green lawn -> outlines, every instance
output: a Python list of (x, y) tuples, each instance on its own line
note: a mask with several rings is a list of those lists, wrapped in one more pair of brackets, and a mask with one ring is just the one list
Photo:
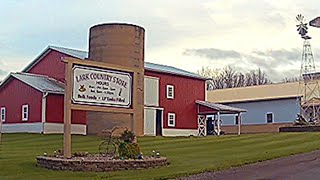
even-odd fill
[[(90, 173), (76, 172), (54, 171), (36, 167), (35, 156), (41, 155), (45, 152), (51, 153), (56, 149), (62, 149), (63, 135), (16, 134), (3, 134), (3, 142), (0, 146), (0, 179), (89, 179), (87, 178), (96, 179), (106, 178), (115, 179), (158, 179), (182, 176), (210, 170), (217, 170), (254, 162), (261, 161), (278, 157), (320, 149), (320, 133), (281, 133), (279, 134), (267, 134), (213, 137), (166, 138), (162, 137), (143, 137), (138, 139), (144, 154), (151, 154), (151, 150), (158, 150), (160, 153), (168, 158), (171, 164), (168, 166), (155, 169), (117, 172), (109, 173)], [(72, 136), (73, 151), (82, 151), (97, 152), (97, 148), (100, 141), (99, 138), (91, 136)]]

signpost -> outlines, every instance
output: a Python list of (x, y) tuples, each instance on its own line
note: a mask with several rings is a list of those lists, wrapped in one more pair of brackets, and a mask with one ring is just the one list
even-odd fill
[(141, 69), (105, 63), (87, 60), (85, 61), (72, 58), (66, 58), (62, 60), (66, 63), (66, 78), (64, 116), (64, 158), (71, 158), (71, 110), (78, 110), (106, 112), (130, 114), (134, 121), (136, 117), (135, 115), (136, 105), (131, 101), (135, 97), (134, 86), (137, 81), (137, 77), (136, 74), (141, 71)]

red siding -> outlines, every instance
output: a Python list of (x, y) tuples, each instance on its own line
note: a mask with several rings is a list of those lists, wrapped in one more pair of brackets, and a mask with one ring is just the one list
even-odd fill
[(29, 73), (46, 75), (54, 78), (63, 82), (66, 82), (64, 81), (65, 77), (65, 62), (64, 64), (61, 60), (61, 57), (71, 57), (67, 55), (53, 50), (52, 50), (44, 57), (33, 67), (27, 72)]
[[(47, 97), (47, 101), (46, 118), (46, 122), (53, 123), (63, 123), (64, 121), (64, 96), (62, 95), (49, 94)], [(72, 111), (72, 124), (86, 124), (86, 112), (84, 111)]]
[[(6, 121), (3, 123), (22, 123), (41, 122), (41, 111), (42, 97), (42, 93), (39, 91), (16, 79), (11, 77), (8, 83), (0, 89), (0, 107), (6, 107)], [(27, 121), (22, 121), (22, 105), (27, 104), (29, 105), (29, 113)]]
[[(195, 129), (198, 127), (197, 122), (197, 107), (195, 101), (198, 100), (205, 100), (205, 81), (197, 79), (168, 74), (146, 71), (145, 74), (146, 75), (160, 78), (159, 79), (159, 105), (164, 108), (163, 127), (168, 129), (168, 113), (175, 113), (176, 117), (175, 128), (182, 129)], [(166, 99), (166, 85), (174, 85), (174, 99)]]
[(202, 113), (217, 113), (218, 111), (211, 108), (210, 108), (203, 106), (200, 105), (199, 108), (199, 112)]

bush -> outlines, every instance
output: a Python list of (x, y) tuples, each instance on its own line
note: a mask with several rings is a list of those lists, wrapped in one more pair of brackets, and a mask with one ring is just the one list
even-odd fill
[(131, 131), (127, 129), (122, 133), (121, 134), (120, 139), (127, 143), (133, 143), (133, 142), (135, 138), (135, 134)]
[(139, 144), (135, 143), (131, 143), (121, 142), (119, 145), (118, 150), (120, 158), (129, 159), (127, 158), (136, 159), (137, 157), (140, 153), (140, 148)]
[(121, 132), (120, 141), (118, 145), (118, 151), (120, 158), (124, 158), (125, 159), (129, 158), (134, 159), (138, 158), (138, 156), (140, 153), (140, 148), (139, 144), (138, 144), (134, 142), (135, 138), (136, 138), (134, 133), (131, 131), (126, 129), (122, 134)]
[(133, 144), (127, 144), (128, 158), (131, 158), (136, 159), (138, 155), (139, 153), (140, 155), (140, 148), (139, 144), (135, 143), (131, 143)]

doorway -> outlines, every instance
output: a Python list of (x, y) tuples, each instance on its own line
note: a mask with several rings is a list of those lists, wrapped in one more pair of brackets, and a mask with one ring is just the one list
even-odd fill
[(214, 126), (215, 126), (214, 120), (212, 116), (208, 116), (210, 117), (207, 117), (207, 121), (206, 125), (207, 129), (207, 135), (214, 135), (215, 134), (214, 130)]
[(163, 114), (163, 110), (159, 109), (157, 109), (156, 112), (156, 136), (162, 136), (162, 126)]

